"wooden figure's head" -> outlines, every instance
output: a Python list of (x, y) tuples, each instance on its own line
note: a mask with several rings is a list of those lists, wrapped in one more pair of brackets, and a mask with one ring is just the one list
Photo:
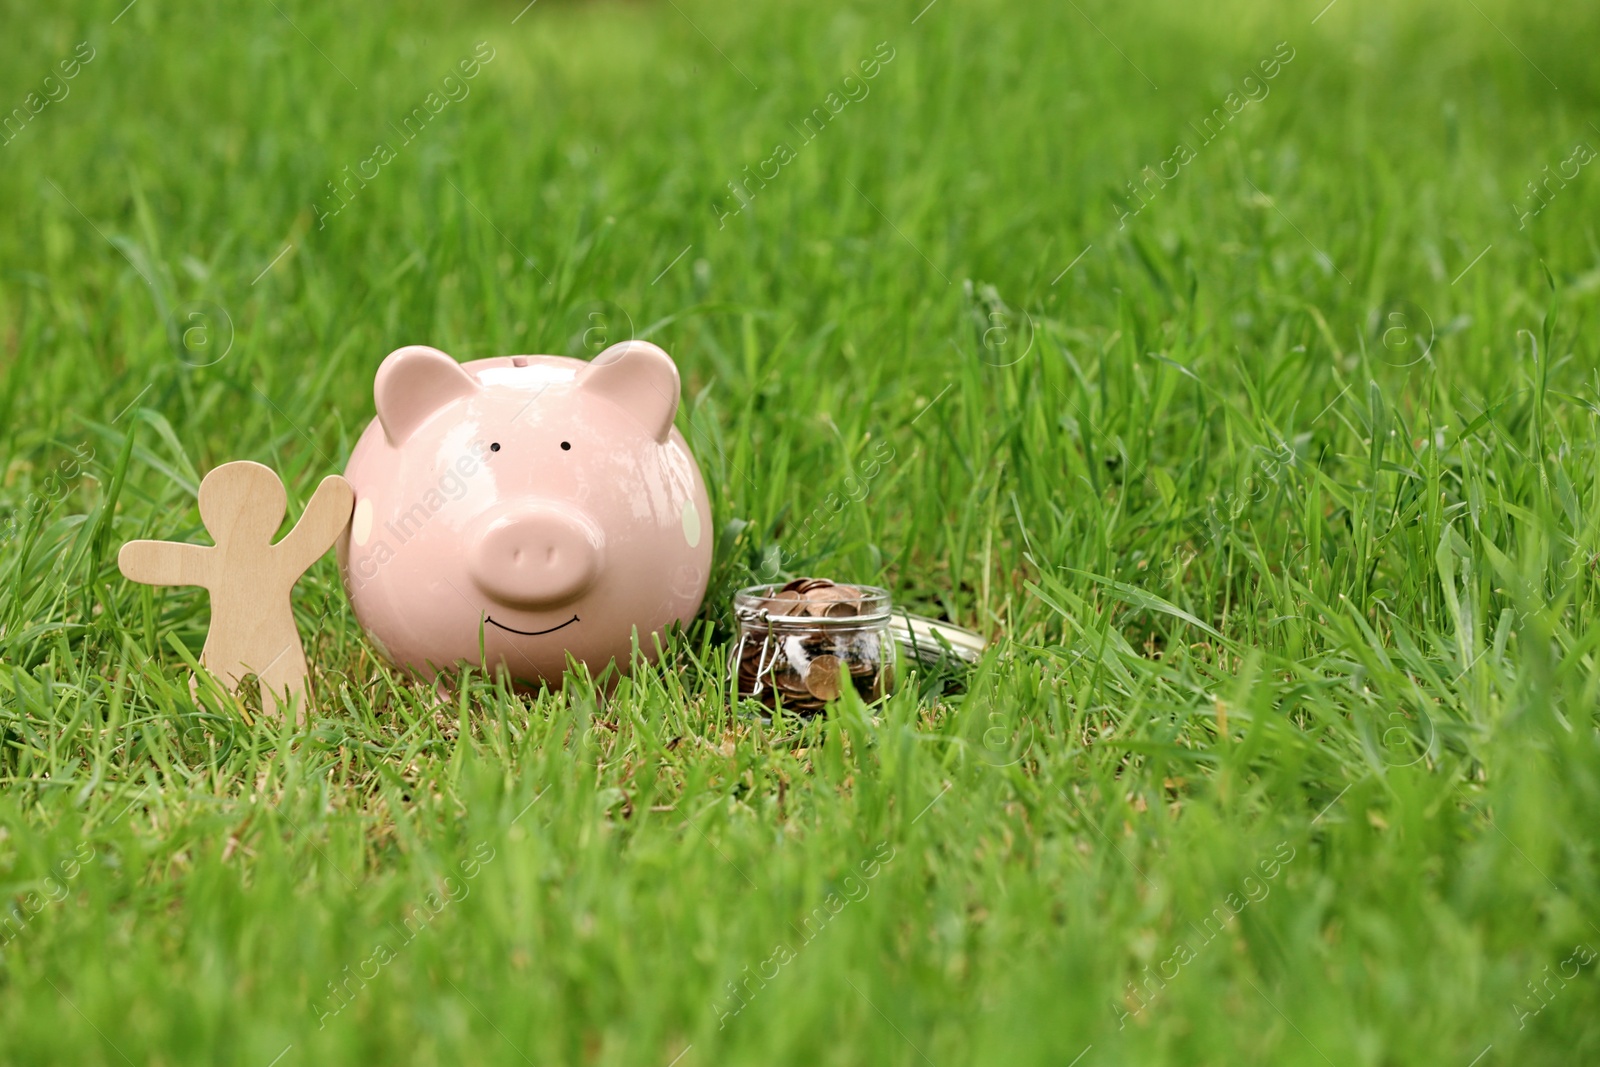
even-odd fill
[(270, 545), (286, 515), (287, 497), (283, 484), (275, 472), (266, 466), (253, 462), (241, 461), (220, 465), (206, 475), (199, 488), (198, 502), (201, 518), (214, 543), (222, 545), (225, 540), (243, 547)]

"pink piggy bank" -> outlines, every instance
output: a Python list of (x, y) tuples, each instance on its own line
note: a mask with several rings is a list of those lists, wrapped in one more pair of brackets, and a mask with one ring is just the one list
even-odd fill
[(345, 474), (355, 493), (353, 519), (338, 548), (341, 572), (356, 618), (385, 657), (430, 679), (462, 662), (509, 674), (516, 683), (559, 685), (570, 655), (597, 674), (610, 663), (627, 670), (636, 633), (641, 651), (652, 660), (658, 649), (650, 635), (696, 615), (705, 594), (712, 548), (708, 497), (696, 461), (673, 423), (681, 392), (677, 367), (662, 348), (632, 340), (610, 347), (589, 363), (564, 357), (520, 355), (461, 363), (433, 348), (412, 345), (391, 353), (378, 369), (374, 387), (377, 415), (356, 444)]

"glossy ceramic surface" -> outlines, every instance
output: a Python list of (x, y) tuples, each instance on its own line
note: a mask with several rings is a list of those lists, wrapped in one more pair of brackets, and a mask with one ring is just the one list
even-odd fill
[(378, 414), (354, 448), (345, 476), (355, 491), (354, 519), (338, 547), (341, 573), (358, 620), (379, 650), (393, 662), (430, 678), (463, 662), (506, 671), (516, 682), (559, 684), (570, 655), (597, 674), (611, 661), (626, 670), (636, 629), (642, 652), (654, 659), (653, 633), (694, 616), (703, 601), (711, 560), (710, 511), (704, 483), (687, 443), (672, 426), (681, 393), (677, 368), (663, 350), (646, 342), (630, 341), (609, 348), (590, 363), (553, 355), (502, 357), (459, 364), (438, 350), (413, 345), (390, 354), (379, 369), (374, 387)]

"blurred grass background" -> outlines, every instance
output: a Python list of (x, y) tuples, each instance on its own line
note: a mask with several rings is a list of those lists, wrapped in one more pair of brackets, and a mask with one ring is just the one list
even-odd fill
[[(1511, 2), (1153, 5), (968, 2), (756, 6), (711, 1), (335, 5), (5, 4), (0, 50), (0, 343), (4, 603), (0, 613), (0, 1058), (14, 1063), (1080, 1063), (1572, 1064), (1600, 1056), (1595, 621), (1600, 540), (1595, 325), (1600, 276), (1595, 168), (1568, 162), (1600, 145), (1600, 9)], [(295, 604), (325, 699), (303, 735), (188, 698), (186, 665), (205, 637), (204, 594), (129, 586), (115, 572), (116, 546), (136, 536), (202, 540), (193, 492), (216, 463), (254, 458), (282, 472), (296, 511), (372, 416), (371, 374), (393, 347), (428, 342), (464, 359), (523, 351), (588, 355), (629, 334), (660, 342), (685, 374), (681, 420), (710, 482), (719, 535), (717, 574), (700, 625), (604, 703), (585, 679), (534, 699), (470, 678), (446, 706), (377, 662), (348, 613), (330, 556), (299, 585)], [(960, 695), (914, 677), (880, 713), (842, 703), (823, 722), (758, 725), (727, 710), (727, 592), (756, 577), (810, 572), (890, 585), (900, 602), (984, 631), (994, 646)], [(1294, 56), (1210, 144), (1193, 133), (1283, 42)], [(394, 128), (483, 44), (493, 57), (408, 145)], [(883, 45), (894, 56), (810, 143), (796, 128)], [(395, 155), (329, 219), (330, 189), (384, 142)], [(783, 144), (794, 157), (737, 212), (730, 188)], [(1141, 178), (1183, 142), (1196, 153), (1171, 181)], [(863, 488), (863, 455), (886, 440), (895, 457)], [(81, 41), (94, 57), (60, 79)]]

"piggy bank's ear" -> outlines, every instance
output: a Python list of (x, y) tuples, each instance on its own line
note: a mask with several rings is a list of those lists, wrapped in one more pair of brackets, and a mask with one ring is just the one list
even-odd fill
[(477, 390), (477, 383), (452, 357), (436, 349), (425, 346), (408, 346), (394, 351), (383, 361), (376, 375), (374, 393), (378, 417), (390, 444), (397, 447), (403, 444), (421, 423), (442, 407)]
[(594, 359), (579, 375), (578, 389), (612, 401), (636, 418), (658, 442), (665, 443), (672, 428), (680, 397), (680, 380), (677, 368), (665, 351), (650, 342), (631, 340), (611, 346)]

